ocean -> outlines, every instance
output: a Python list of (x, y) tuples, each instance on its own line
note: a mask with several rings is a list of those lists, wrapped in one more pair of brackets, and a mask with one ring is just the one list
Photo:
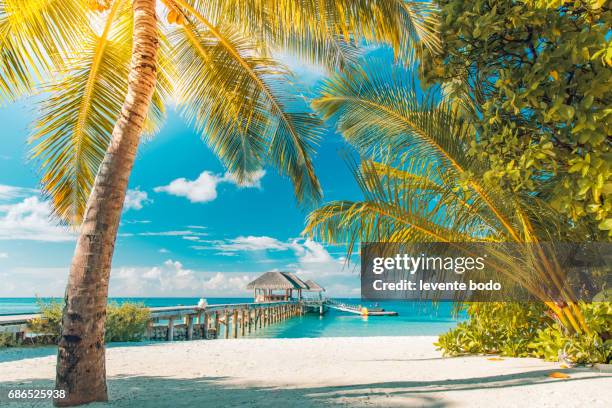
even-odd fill
[[(401, 336), (433, 336), (441, 334), (454, 327), (460, 321), (465, 319), (465, 315), (454, 316), (451, 302), (442, 302), (435, 304), (428, 302), (407, 302), (390, 301), (378, 303), (379, 307), (398, 312), (400, 316), (370, 316), (366, 317), (346, 313), (331, 309), (323, 316), (310, 314), (288, 320), (256, 331), (251, 337), (276, 338), (327, 337)], [(0, 315), (35, 313), (39, 311), (36, 298), (0, 298)], [(150, 307), (155, 307), (185, 305), (195, 305), (200, 298), (110, 298), (111, 302), (121, 303), (126, 301), (140, 303)], [(246, 303), (251, 302), (253, 298), (206, 298), (208, 304)], [(359, 299), (336, 299), (345, 303), (370, 307), (375, 305), (371, 302), (363, 302)], [(48, 298), (42, 298), (43, 301), (48, 301)]]

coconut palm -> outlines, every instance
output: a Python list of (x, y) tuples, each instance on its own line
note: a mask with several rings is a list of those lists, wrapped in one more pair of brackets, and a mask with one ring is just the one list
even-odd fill
[(267, 163), (292, 180), (298, 202), (318, 199), (322, 192), (311, 161), (319, 136), (319, 121), (287, 88), (291, 72), (273, 57), (282, 49), (332, 69), (343, 69), (357, 57), (357, 44), (384, 42), (392, 46), (398, 59), (406, 59), (424, 47), (437, 48), (432, 8), (428, 3), (399, 0), (222, 0), (208, 1), (186, 0), (11, 0), (0, 0), (0, 99), (7, 102), (35, 93), (38, 112), (31, 138), (33, 159), (39, 164), (43, 192), (50, 198), (56, 217), (80, 231), (70, 271), (58, 356), (56, 387), (68, 391), (68, 398), (56, 404), (71, 405), (107, 399), (103, 335), (109, 276), (115, 240), (129, 177), (142, 134), (153, 134), (163, 119), (167, 104), (172, 101), (239, 181), (247, 181), (251, 173)]
[[(547, 304), (565, 327), (575, 331), (586, 330), (582, 316), (574, 303), (575, 298), (560, 281), (560, 265), (547, 261), (548, 257), (532, 242), (559, 241), (562, 219), (536, 197), (511, 194), (487, 182), (481, 177), (488, 167), (485, 159), (468, 154), (470, 146), (477, 138), (477, 131), (466, 118), (470, 103), (467, 99), (459, 103), (445, 99), (439, 89), (430, 88), (418, 93), (413, 69), (369, 59), (361, 66), (336, 75), (326, 82), (313, 105), (326, 120), (334, 119), (340, 133), (364, 158), (359, 164), (349, 161), (364, 198), (358, 201), (334, 201), (321, 206), (309, 215), (304, 233), (331, 243), (347, 243), (349, 256), (358, 242), (474, 243), (478, 242), (517, 243), (524, 249), (524, 264), (506, 252), (503, 245), (491, 245), (488, 265)], [(552, 303), (550, 295), (541, 289), (544, 282), (563, 297), (564, 302)], [(577, 224), (572, 234), (583, 237), (585, 233)]]

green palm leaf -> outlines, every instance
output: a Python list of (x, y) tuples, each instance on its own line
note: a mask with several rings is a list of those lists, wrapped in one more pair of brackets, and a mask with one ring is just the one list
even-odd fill
[[(119, 117), (126, 93), (131, 50), (131, 7), (129, 2), (119, 0), (114, 3), (102, 24), (104, 28), (100, 36), (91, 30), (81, 44), (81, 48), (66, 60), (64, 68), (56, 73), (59, 79), (44, 86), (41, 91), (50, 96), (41, 103), (39, 115), (29, 142), (34, 144), (31, 155), (40, 165), (43, 192), (50, 197), (56, 215), (62, 220), (73, 225), (78, 225), (82, 219), (88, 197), (96, 174), (107, 149), (115, 122)], [(147, 129), (152, 132), (162, 120), (164, 109), (162, 101), (169, 91), (163, 87), (169, 82), (162, 69), (154, 99), (148, 117)]]
[(64, 57), (70, 53), (80, 43), (88, 28), (87, 12), (85, 2), (78, 0), (0, 0), (0, 102), (12, 101), (26, 93), (32, 92), (36, 84), (43, 75), (62, 66)]
[[(322, 96), (313, 102), (313, 107), (321, 113), (324, 119), (335, 119), (339, 130), (347, 140), (366, 155), (377, 157), (392, 152), (399, 152), (406, 157), (426, 157), (444, 168), (444, 173), (456, 178), (454, 185), (458, 188), (469, 189), (479, 202), (485, 205), (513, 240), (520, 240), (512, 209), (505, 202), (493, 201), (488, 191), (493, 187), (483, 187), (480, 177), (486, 165), (481, 159), (469, 156), (467, 146), (468, 135), (473, 129), (441, 96), (438, 89), (430, 88), (417, 95), (413, 69), (396, 66), (391, 66), (373, 58), (361, 66), (334, 76), (323, 87)], [(504, 194), (496, 189), (495, 194)]]
[(176, 59), (182, 74), (177, 83), (184, 103), (183, 111), (204, 133), (204, 137), (232, 172), (242, 181), (255, 169), (262, 166), (266, 161), (272, 163), (281, 173), (291, 178), (298, 200), (318, 199), (321, 195), (321, 189), (311, 159), (321, 131), (318, 118), (289, 93), (285, 85), (288, 80), (289, 72), (274, 60), (257, 54), (255, 45), (230, 26), (215, 27), (200, 13), (184, 2), (176, 1), (197, 19), (197, 24), (188, 24), (171, 36), (171, 40), (176, 46)]

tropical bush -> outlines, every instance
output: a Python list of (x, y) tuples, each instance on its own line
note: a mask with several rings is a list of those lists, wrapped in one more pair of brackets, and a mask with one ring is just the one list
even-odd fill
[[(150, 314), (143, 304), (131, 303), (127, 302), (122, 304), (110, 303), (107, 308), (107, 317), (105, 325), (105, 342), (114, 342), (137, 341), (142, 340), (146, 330), (147, 323), (150, 318)], [(41, 316), (30, 321), (28, 325), (29, 329), (33, 332), (41, 334), (51, 335), (56, 342), (61, 334), (61, 325), (63, 306), (62, 302), (54, 301), (44, 302), (39, 300), (39, 305), (41, 312)]]
[(143, 338), (150, 315), (148, 309), (144, 308), (142, 304), (124, 303), (120, 305), (111, 302), (107, 309), (107, 317), (105, 329), (105, 342), (114, 342), (139, 341)]
[(440, 336), (436, 346), (443, 351), (445, 355), (482, 354), (498, 354), (511, 357), (533, 357), (542, 358), (548, 361), (561, 361), (574, 364), (610, 363), (612, 359), (612, 302), (579, 303), (591, 333), (571, 334), (561, 326), (541, 303), (510, 303), (494, 302), (492, 303), (472, 303), (464, 306), (470, 318), (467, 322), (459, 323), (457, 327)]
[(523, 190), (536, 192), (562, 213), (575, 220), (582, 219), (602, 231), (600, 235), (612, 234), (612, 167), (610, 157), (610, 114), (612, 49), (609, 37), (612, 14), (609, 3), (599, 0), (502, 0), (490, 1), (436, 0), (440, 13), (440, 35), (442, 53), (425, 55), (421, 61), (425, 82), (443, 84), (453, 97), (474, 99), (478, 102), (465, 111), (474, 121), (479, 130), (479, 139), (472, 141), (473, 154), (486, 157), (491, 165), (484, 176), (510, 190)]
[(45, 301), (38, 299), (37, 303), (40, 310), (40, 317), (31, 320), (28, 324), (28, 328), (33, 332), (42, 335), (48, 335), (53, 343), (58, 340), (61, 333), (61, 325), (63, 309), (63, 303), (55, 300)]
[(14, 335), (15, 334), (9, 333), (0, 333), (0, 348), (2, 348), (18, 346), (19, 344)]

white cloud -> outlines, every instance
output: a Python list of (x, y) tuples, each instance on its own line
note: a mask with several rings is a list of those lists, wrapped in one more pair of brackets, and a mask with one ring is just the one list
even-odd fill
[(9, 257), (8, 253), (4, 252), (0, 252), (0, 259), (5, 259)]
[[(169, 259), (160, 265), (154, 266), (128, 266), (113, 268), (110, 279), (109, 296), (114, 297), (150, 297), (154, 296), (167, 297), (225, 297), (229, 296), (242, 297), (249, 297), (252, 293), (246, 290), (246, 285), (258, 275), (252, 273), (205, 271), (186, 268), (181, 262)], [(69, 271), (68, 267), (22, 267), (5, 270), (0, 270), (0, 279), (3, 283), (0, 287), (0, 297), (62, 296), (65, 290)]]
[(359, 272), (358, 263), (346, 265), (344, 256), (335, 257), (321, 244), (310, 239), (291, 239), (283, 241), (267, 236), (241, 236), (232, 239), (224, 240), (200, 241), (209, 244), (192, 246), (191, 248), (199, 250), (216, 250), (215, 255), (232, 256), (237, 256), (241, 253), (255, 253), (257, 257), (265, 255), (267, 251), (290, 251), (295, 258), (295, 262), (285, 263), (279, 259), (272, 256), (254, 261), (258, 265), (268, 265), (276, 270), (293, 271), (304, 279), (313, 279), (328, 289), (328, 293), (338, 296), (354, 296), (360, 294)]
[(127, 191), (124, 203), (124, 211), (135, 210), (142, 210), (143, 206), (153, 201), (148, 197), (147, 192), (139, 190), (138, 188), (134, 189), (131, 189)]
[(192, 233), (192, 231), (188, 230), (171, 230), (169, 231), (147, 232), (143, 232), (137, 233), (137, 235), (142, 236), (179, 236), (188, 235)]
[(0, 286), (0, 297), (32, 297), (36, 295), (44, 297), (51, 296), (62, 296), (65, 290), (68, 274), (68, 268), (59, 268), (51, 267), (47, 268), (35, 267), (21, 267), (12, 269), (4, 269), (0, 270), (0, 281), (3, 283)]
[(240, 236), (230, 240), (215, 244), (213, 248), (224, 252), (247, 251), (281, 250), (286, 250), (291, 248), (291, 244), (283, 242), (271, 237), (265, 236)]
[(168, 249), (164, 248), (160, 248), (158, 251), (159, 253), (166, 254), (170, 252)]
[(240, 187), (249, 188), (261, 188), (261, 180), (265, 174), (265, 170), (259, 170), (250, 174), (247, 180), (239, 184), (234, 175), (227, 172), (222, 176), (208, 171), (203, 172), (194, 180), (188, 180), (185, 178), (179, 178), (172, 181), (167, 185), (154, 188), (154, 192), (164, 192), (168, 194), (181, 197), (186, 197), (191, 203), (203, 203), (213, 201), (218, 197), (217, 188), (220, 183), (229, 183)]
[(51, 209), (48, 203), (40, 200), (37, 196), (31, 196), (18, 203), (0, 205), (0, 240), (28, 240), (52, 242), (74, 241), (76, 235), (66, 227), (58, 225), (51, 219)]
[(0, 200), (10, 200), (27, 196), (39, 192), (35, 189), (27, 188), (23, 187), (19, 187), (0, 184)]
[(255, 274), (239, 273), (228, 273), (199, 271), (185, 268), (181, 262), (169, 259), (161, 265), (148, 268), (138, 267), (123, 267), (113, 271), (110, 282), (110, 296), (192, 296), (196, 297), (233, 296), (247, 296), (251, 293), (246, 291), (246, 285), (255, 278)]
[(125, 220), (121, 222), (125, 224), (149, 224), (153, 222), (150, 220)]

